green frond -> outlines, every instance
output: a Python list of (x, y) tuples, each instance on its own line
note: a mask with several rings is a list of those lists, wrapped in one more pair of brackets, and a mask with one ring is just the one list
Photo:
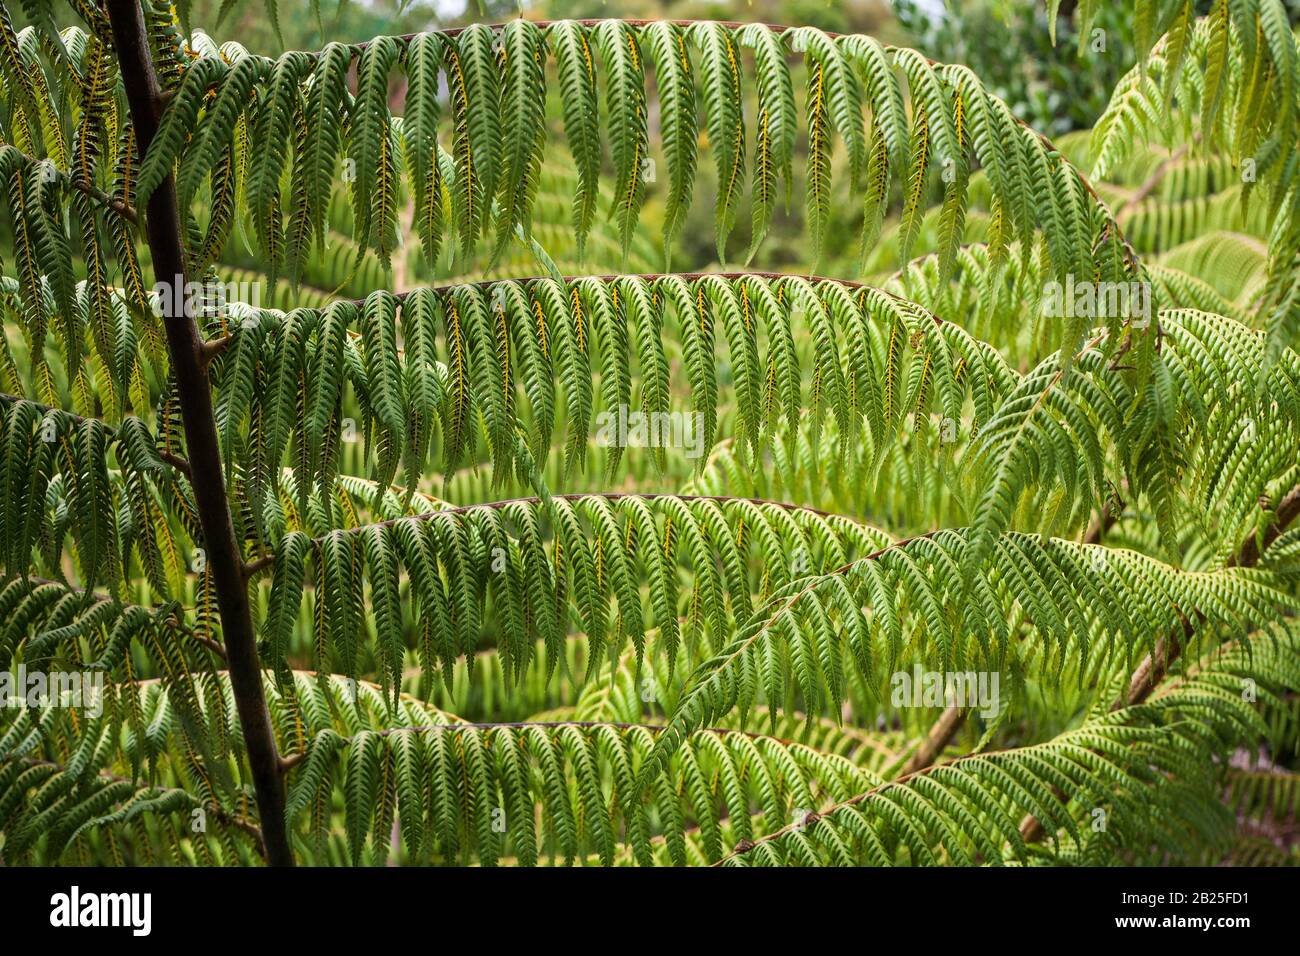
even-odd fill
[[(1239, 647), (1212, 661), (1206, 668), (1146, 704), (1099, 716), (1046, 742), (985, 754), (972, 754), (863, 792), (840, 804), (831, 805), (745, 844), (723, 862), (727, 865), (896, 865), (900, 864), (1050, 862), (1057, 856), (1085, 863), (1132, 845), (1152, 846), (1158, 858), (1200, 840), (1222, 843), (1231, 821), (1217, 799), (1218, 770), (1194, 755), (1208, 749), (1221, 754), (1259, 728), (1259, 717), (1239, 690), (1246, 679), (1277, 688), (1295, 681), (1294, 638), (1290, 636), (1245, 653)], [(1051, 851), (1025, 843), (1019, 831), (1021, 814), (1039, 817), (1055, 837)], [(1068, 801), (1059, 800), (1055, 792), (1070, 794)]]
[[(345, 123), (357, 242), (387, 259), (390, 248), (370, 229), (375, 212), (384, 220), (393, 188), (385, 178), (386, 133), (394, 124), (385, 99), (388, 75), (395, 66), (407, 72), (406, 114), (418, 128), (407, 159), (427, 256), (434, 257), (440, 187), (447, 183), (464, 259), (496, 219), (495, 261), (519, 227), (530, 223), (538, 167), (546, 148), (546, 60), (553, 56), (561, 90), (563, 130), (578, 173), (572, 215), (580, 251), (592, 224), (603, 146), (611, 158), (613, 194), (610, 209), (626, 256), (655, 174), (646, 107), (651, 74), (659, 97), (659, 139), (669, 168), (663, 231), (666, 250), (678, 235), (693, 192), (700, 115), (716, 171), (715, 228), (719, 262), (742, 202), (753, 207), (752, 256), (772, 220), (778, 175), (789, 189), (797, 120), (788, 53), (803, 53), (809, 93), (805, 107), (810, 159), (806, 192), (809, 232), (816, 255), (831, 217), (831, 135), (844, 142), (852, 191), (865, 182), (875, 207), (888, 200), (888, 177), (905, 183), (905, 236), (912, 236), (930, 193), (932, 166), (940, 172), (946, 210), (945, 245), (952, 249), (968, 202), (967, 172), (977, 161), (1018, 239), (1028, 241), (1041, 221), (1030, 210), (1048, 209), (1052, 270), (1060, 277), (1088, 266), (1116, 267), (1098, 238), (1117, 228), (1062, 155), (1023, 128), (970, 71), (931, 64), (910, 49), (884, 47), (864, 35), (833, 36), (805, 27), (783, 32), (702, 21), (683, 28), (664, 21), (634, 26), (616, 20), (555, 22), (542, 27), (519, 18), (497, 31), (477, 23), (458, 33), (376, 38), (357, 53), (358, 87), (353, 99), (342, 82), (350, 52), (334, 44), (317, 54), (309, 76), (303, 58), (289, 54), (277, 64), (251, 55), (196, 59), (172, 99), (157, 143), (142, 168), (140, 195), (145, 199), (179, 158), (184, 207), (233, 135), (253, 84), (285, 82), (284, 93), (268, 94), (258, 112), (283, 129), (292, 116), (288, 86), (300, 85), (307, 132), (300, 223), (320, 236), (322, 174), (332, 173)], [(448, 86), (452, 177), (430, 158), (444, 117), (431, 93), (440, 67)], [(286, 135), (257, 165), (268, 170), (294, 138)], [(870, 246), (879, 223), (874, 212), (865, 217), (865, 245)], [(757, 92), (756, 111), (746, 111), (747, 83)], [(871, 129), (864, 128), (863, 106), (871, 107)], [(1118, 263), (1124, 274), (1134, 271), (1131, 258)]]
[(999, 537), (979, 575), (962, 587), (959, 569), (968, 564), (973, 533), (946, 530), (893, 544), (831, 572), (787, 585), (761, 606), (715, 657), (698, 667), (656, 750), (663, 760), (682, 736), (737, 708), (742, 715), (761, 699), (774, 706), (796, 691), (807, 712), (835, 711), (842, 698), (842, 673), (853, 667), (865, 676), (894, 671), (905, 647), (917, 649), (948, 672), (972, 670), (997, 671), (1007, 667), (1012, 631), (1008, 622), (1023, 619), (1026, 640), (1039, 642), (1046, 659), (1056, 661), (1056, 679), (1067, 662), (1120, 646), (1129, 656), (1153, 649), (1155, 637), (1198, 617), (1202, 628), (1260, 626), (1276, 621), (1279, 608), (1291, 606), (1284, 579), (1256, 570), (1232, 569), (1201, 573), (1183, 572), (1136, 553), (1014, 534)]
[[(268, 57), (194, 27), (191, 3), (71, 4), (72, 28), (38, 0), (0, 13), (0, 863), (6, 865), (1188, 865), (1294, 863), (1300, 543), (1300, 164), (1296, 152), (1300, 49), (1283, 0), (1139, 1), (1132, 17), (1136, 59), (1093, 128), (1047, 140), (976, 70), (853, 33), (707, 20), (527, 19), (330, 43), (320, 3), (307, 5), (323, 48)], [(266, 0), (270, 29), (293, 26), (288, 6)], [(1082, 45), (1101, 5), (1073, 7)], [(228, 30), (238, 0), (224, 0), (214, 28)], [(124, 9), (143, 43), (118, 42)]]

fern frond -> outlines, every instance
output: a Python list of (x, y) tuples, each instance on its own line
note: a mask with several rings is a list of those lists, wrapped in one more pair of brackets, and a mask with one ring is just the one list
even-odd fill
[[(1100, 547), (1012, 534), (999, 537), (982, 573), (963, 589), (958, 569), (967, 564), (973, 533), (947, 530), (893, 544), (828, 574), (787, 586), (756, 613), (721, 651), (697, 670), (656, 749), (663, 760), (681, 736), (737, 708), (743, 714), (761, 698), (772, 704), (788, 699), (787, 690), (794, 689), (812, 712), (839, 704), (839, 675), (850, 666), (868, 675), (877, 668), (892, 672), (907, 641), (942, 661), (944, 671), (999, 670), (1006, 664), (1015, 606), (1023, 613), (1030, 640), (1057, 641), (1058, 677), (1068, 658), (1089, 655), (1093, 634), (1103, 641), (1102, 647), (1153, 648), (1154, 636), (1183, 625), (1194, 614), (1204, 617), (1210, 626), (1247, 627), (1272, 623), (1280, 608), (1291, 604), (1282, 579), (1245, 568), (1201, 573), (1182, 572), (1145, 556)], [(1071, 634), (1078, 643), (1066, 644), (1063, 635)]]
[[(1016, 814), (1026, 811), (1048, 821), (1062, 851), (1087, 859), (1154, 844), (1157, 852), (1175, 853), (1197, 840), (1222, 841), (1230, 821), (1217, 801), (1218, 769), (1191, 755), (1205, 748), (1221, 753), (1260, 728), (1260, 719), (1239, 690), (1246, 677), (1273, 688), (1295, 682), (1294, 636), (1289, 634), (1248, 653), (1236, 648), (1147, 704), (1100, 716), (1047, 742), (986, 754), (973, 754), (879, 786), (738, 847), (724, 865), (913, 864), (1033, 861), (1040, 855), (1020, 838)], [(1067, 805), (1053, 791), (1071, 794)]]

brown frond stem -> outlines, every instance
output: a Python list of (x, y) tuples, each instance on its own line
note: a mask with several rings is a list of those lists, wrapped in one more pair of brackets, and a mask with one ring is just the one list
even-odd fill
[[(684, 502), (707, 501), (723, 504), (730, 502), (742, 502), (760, 506), (774, 507), (787, 511), (802, 512), (824, 518), (837, 517), (833, 513), (791, 503), (758, 498), (736, 496), (622, 492), (577, 492), (550, 495), (550, 499), (574, 502), (589, 498), (598, 498), (610, 501), (632, 498), (653, 500), (669, 498)], [(346, 533), (359, 533), (373, 527), (387, 527), (401, 523), (433, 520), (446, 516), (478, 511), (495, 511), (517, 504), (537, 504), (545, 500), (538, 496), (524, 496), (503, 500), (440, 508), (431, 511), (404, 515), (340, 530)], [(247, 579), (273, 565), (277, 557), (270, 553), (244, 563), (243, 572)], [(312, 540), (318, 544), (323, 538), (319, 537)]]
[[(224, 661), (226, 657), (225, 649), (220, 643), (195, 631), (183, 621), (173, 615), (164, 620), (166, 625), (215, 654)], [(30, 576), (26, 579), (39, 585), (57, 585), (73, 592), (87, 595), (91, 604), (109, 603), (116, 602), (115, 598), (60, 581), (41, 577)], [(159, 606), (155, 605), (151, 610), (157, 610)], [(124, 608), (133, 606), (123, 604)]]
[[(453, 721), (442, 724), (425, 724), (386, 728), (366, 732), (378, 736), (388, 736), (395, 733), (410, 732), (428, 733), (449, 731), (515, 729), (539, 728), (544, 729), (568, 727), (592, 729), (599, 728), (613, 728), (619, 730), (645, 730), (655, 733), (663, 732), (665, 725), (640, 722), (622, 722), (570, 720), (566, 721), (537, 721), (483, 722)], [(791, 746), (796, 742), (758, 732), (732, 728), (701, 728), (694, 733), (716, 734), (720, 735), (737, 734), (753, 739), (773, 740), (784, 746)], [(299, 751), (281, 758), (280, 763), (281, 770), (286, 773), (307, 758), (307, 751)], [(351, 742), (355, 737), (347, 737), (345, 742)]]
[(136, 210), (125, 201), (90, 184), (74, 178), (68, 170), (57, 169), (50, 160), (40, 160), (16, 149), (16, 147), (7, 146), (8, 149), (13, 149), (27, 164), (36, 165), (49, 162), (55, 176), (73, 188), (94, 200), (101, 205), (113, 211), (134, 225), (140, 224)]
[[(748, 278), (771, 280), (797, 278), (813, 284), (830, 282), (854, 289), (870, 288), (897, 301), (906, 303), (931, 317), (937, 325), (947, 324), (947, 320), (942, 319), (915, 303), (889, 291), (858, 281), (811, 274), (749, 271), (717, 272), (607, 274), (582, 276), (574, 275), (560, 277), (567, 284), (580, 280), (592, 280), (606, 282), (627, 278), (651, 282), (671, 276), (689, 282), (708, 277), (719, 278), (730, 281)], [(545, 274), (519, 277), (453, 283), (427, 287), (435, 294), (445, 294), (460, 288), (471, 287), (485, 289), (506, 282), (514, 282), (522, 285), (554, 278)], [(236, 339), (235, 331), (208, 339), (204, 344), (204, 352), (208, 362), (226, 350)], [(365, 298), (335, 300), (359, 307), (365, 304)], [(397, 301), (402, 302), (411, 294), (410, 290), (392, 294)]]
[[(1111, 712), (1143, 703), (1165, 678), (1171, 665), (1178, 660), (1187, 638), (1195, 628), (1191, 621), (1184, 621), (1181, 627), (1157, 640), (1154, 651), (1145, 657), (1132, 676), (1127, 689), (1111, 706)], [(1273, 521), (1263, 535), (1262, 547), (1253, 534), (1243, 541), (1233, 559), (1228, 562), (1228, 566), (1251, 567), (1257, 563), (1263, 552), (1281, 535), (1300, 512), (1300, 485), (1296, 485), (1284, 496), (1274, 514)], [(1021, 822), (1021, 835), (1026, 842), (1037, 842), (1045, 836), (1043, 826), (1034, 816), (1028, 816)]]
[[(933, 764), (949, 745), (965, 722), (966, 710), (954, 704), (947, 707), (933, 725), (920, 745), (903, 769), (902, 774), (909, 775)], [(1118, 501), (1106, 501), (1087, 529), (1082, 543), (1099, 544), (1104, 533), (1114, 525), (1123, 511), (1123, 503)]]
[[(67, 418), (80, 424), (89, 421), (95, 421), (110, 430), (115, 430), (116, 426), (102, 419), (85, 417), (75, 413), (52, 407), (23, 397), (0, 393), (0, 402), (11, 404), (25, 403), (36, 406), (46, 414), (52, 413), (59, 416)], [(189, 463), (186, 459), (164, 449), (157, 449), (159, 459), (189, 477), (191, 476)]]
[[(266, 851), (261, 829), (253, 822), (229, 812), (215, 803), (204, 803), (202, 809), (213, 814), (218, 821), (227, 826), (239, 829), (253, 838), (260, 854), (265, 857)], [(189, 791), (178, 788), (159, 787), (145, 782), (103, 771), (97, 774), (98, 779), (111, 783), (126, 783), (135, 786), (148, 786), (159, 794), (183, 792), (190, 796)], [(65, 771), (65, 766), (54, 761), (32, 758), (11, 758), (26, 767), (51, 767), (60, 772)]]

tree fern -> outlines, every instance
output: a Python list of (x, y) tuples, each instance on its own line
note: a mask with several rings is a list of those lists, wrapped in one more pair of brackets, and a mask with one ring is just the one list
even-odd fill
[[(1137, 61), (1092, 131), (1048, 142), (970, 70), (861, 34), (718, 21), (513, 19), (266, 55), (195, 28), (186, 3), (73, 1), (66, 12), (0, 4), (0, 185), (7, 228), (0, 247), (0, 667), (104, 682), (99, 702), (0, 708), (0, 858), (5, 864), (956, 865), (1264, 862), (1295, 858), (1262, 838), (1295, 811), (1300, 387), (1295, 318), (1297, 58), (1295, 35), (1280, 1), (1137, 4)], [(1050, 307), (1053, 283), (1135, 287), (1139, 306), (1063, 315)], [(992, 680), (986, 700), (897, 692), (900, 679), (936, 673)], [(292, 32), (288, 6), (268, 4), (275, 34)], [(1096, 12), (1078, 5), (1081, 36)]]

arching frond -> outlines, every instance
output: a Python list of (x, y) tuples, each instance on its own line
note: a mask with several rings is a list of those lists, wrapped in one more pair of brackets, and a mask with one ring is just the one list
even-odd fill
[[(783, 32), (756, 24), (739, 29), (719, 23), (629, 25), (619, 21), (562, 21), (542, 27), (517, 19), (496, 33), (481, 24), (453, 33), (375, 39), (355, 53), (361, 81), (353, 98), (339, 82), (348, 52), (334, 44), (315, 56), (314, 66), (294, 52), (275, 62), (251, 55), (188, 66), (139, 181), (142, 202), (178, 160), (193, 186), (219, 162), (218, 145), (231, 141), (239, 123), (288, 128), (294, 103), (290, 97), (248, 98), (247, 89), (273, 75), (301, 86), (309, 118), (306, 161), (319, 182), (346, 141), (358, 241), (387, 257), (386, 239), (370, 230), (373, 205), (383, 217), (391, 190), (383, 162), (391, 126), (400, 125), (421, 215), (417, 218), (426, 250), (437, 249), (448, 222), (458, 222), (461, 251), (468, 256), (491, 222), (493, 202), (500, 201), (494, 250), (499, 256), (517, 224), (526, 224), (543, 143), (546, 61), (552, 55), (563, 92), (563, 130), (580, 175), (573, 213), (580, 243), (592, 223), (600, 135), (607, 132), (615, 188), (609, 215), (618, 222), (625, 253), (654, 175), (646, 117), (648, 59), (658, 88), (669, 177), (665, 238), (675, 237), (694, 182), (697, 118), (694, 97), (685, 98), (688, 82), (700, 91), (704, 127), (716, 169), (715, 221), (720, 262), (742, 196), (748, 192), (754, 208), (756, 244), (770, 221), (778, 173), (786, 182), (796, 121), (788, 52), (803, 53), (810, 91), (806, 104), (811, 157), (806, 199), (815, 251), (829, 215), (829, 140), (833, 130), (848, 153), (851, 184), (860, 183), (874, 160), (873, 195), (885, 200), (881, 175), (906, 184), (905, 220), (916, 221), (928, 196), (931, 165), (941, 167), (949, 259), (968, 200), (966, 171), (976, 162), (989, 170), (994, 200), (1008, 215), (1006, 239), (1032, 240), (1037, 222), (1033, 206), (1051, 211), (1047, 253), (1054, 274), (1134, 270), (1131, 254), (1114, 255), (1117, 230), (1087, 184), (1048, 143), (1023, 128), (970, 71), (933, 65), (910, 50), (883, 47), (867, 36), (831, 36), (809, 27)], [(443, 173), (428, 157), (443, 118), (427, 92), (439, 70), (446, 78), (450, 99), (452, 221), (433, 209)], [(407, 70), (410, 123), (391, 124), (377, 91), (391, 69)], [(320, 219), (321, 197), (304, 187), (298, 209), (304, 228)], [(751, 81), (758, 94), (758, 112), (747, 116), (745, 88)], [(913, 123), (905, 125), (905, 90), (912, 90)], [(873, 144), (863, 123), (863, 107), (871, 109)], [(194, 127), (194, 143), (184, 145), (178, 133)], [(279, 152), (272, 151), (262, 165), (272, 169)], [(603, 95), (605, 123), (596, 123)]]
[[(1026, 845), (1019, 832), (1019, 813), (1030, 813), (1048, 821), (1057, 841), (1057, 852), (1081, 863), (1107, 856), (1120, 846), (1152, 845), (1157, 854), (1172, 852), (1199, 839), (1222, 840), (1230, 822), (1217, 800), (1216, 783), (1221, 773), (1212, 764), (1190, 755), (1206, 747), (1221, 754), (1260, 728), (1259, 717), (1240, 692), (1246, 679), (1272, 690), (1295, 683), (1294, 637), (1254, 645), (1252, 652), (1234, 649), (1148, 703), (1100, 716), (1047, 742), (1004, 751), (969, 755), (869, 790), (740, 846), (723, 862), (728, 865), (833, 864), (906, 864), (1032, 861), (1043, 852)], [(1068, 803), (1059, 801), (1053, 789), (1070, 794)]]
[(1275, 621), (1280, 608), (1291, 606), (1283, 581), (1265, 572), (1237, 568), (1205, 573), (1180, 572), (1144, 556), (1095, 546), (1011, 534), (998, 540), (983, 571), (964, 589), (959, 570), (967, 561), (970, 534), (947, 530), (894, 544), (832, 572), (789, 585), (756, 612), (731, 641), (695, 672), (656, 750), (663, 760), (682, 736), (737, 708), (743, 713), (761, 698), (772, 703), (784, 701), (793, 688), (811, 712), (838, 705), (844, 674), (848, 669), (893, 671), (904, 647), (915, 644), (946, 671), (1000, 670), (1007, 664), (1013, 621), (1023, 620), (1028, 630), (1022, 639), (1055, 646), (1058, 675), (1068, 659), (1086, 658), (1095, 639), (1103, 646), (1127, 645), (1129, 652), (1154, 649), (1154, 637), (1204, 617), (1207, 626), (1250, 627)]

